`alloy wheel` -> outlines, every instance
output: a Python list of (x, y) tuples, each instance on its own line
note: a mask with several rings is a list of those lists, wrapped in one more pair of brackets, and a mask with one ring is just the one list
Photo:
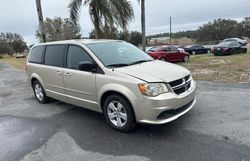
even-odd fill
[(35, 88), (34, 91), (35, 89), (35, 94), (38, 100), (41, 101), (43, 100), (44, 95), (43, 94), (43, 90), (40, 84), (35, 84)]
[(116, 101), (113, 101), (108, 104), (107, 113), (109, 118), (112, 123), (113, 124), (118, 127), (122, 127), (126, 124), (127, 120), (127, 113), (125, 108), (120, 102)]

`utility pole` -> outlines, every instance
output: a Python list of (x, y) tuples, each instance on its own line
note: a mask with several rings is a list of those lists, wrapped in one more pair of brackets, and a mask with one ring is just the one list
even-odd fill
[(46, 42), (46, 37), (44, 25), (43, 18), (42, 10), (41, 5), (41, 1), (40, 0), (36, 0), (36, 4), (38, 17), (39, 23), (39, 28), (41, 35), (43, 43), (44, 42)]
[(145, 0), (141, 0), (141, 21), (142, 35), (142, 50), (145, 51), (146, 47), (146, 33), (145, 29), (146, 31), (145, 26)]
[(171, 45), (171, 40), (172, 36), (171, 31), (172, 33), (171, 29), (172, 31), (172, 19), (170, 15), (170, 43)]

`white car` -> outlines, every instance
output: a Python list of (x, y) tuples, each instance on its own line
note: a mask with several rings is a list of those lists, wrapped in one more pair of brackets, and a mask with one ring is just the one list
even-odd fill
[(248, 44), (247, 40), (245, 40), (238, 38), (227, 38), (229, 39), (224, 39), (223, 42), (237, 42), (242, 46), (244, 46)]

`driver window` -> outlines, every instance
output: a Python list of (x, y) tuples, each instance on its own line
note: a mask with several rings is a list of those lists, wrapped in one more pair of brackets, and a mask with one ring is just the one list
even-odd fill
[(79, 67), (78, 66), (80, 62), (84, 61), (88, 61), (93, 62), (93, 60), (91, 58), (83, 48), (77, 46), (71, 45), (70, 45), (68, 49), (67, 60), (67, 68), (73, 69), (77, 69), (78, 71)]
[(170, 47), (171, 51), (177, 51), (179, 50), (175, 47), (174, 46)]
[(165, 47), (166, 48), (162, 48), (164, 49), (162, 50), (166, 52), (171, 51), (169, 47)]

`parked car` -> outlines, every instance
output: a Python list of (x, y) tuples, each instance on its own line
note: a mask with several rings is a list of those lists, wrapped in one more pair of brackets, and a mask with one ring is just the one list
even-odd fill
[(238, 38), (227, 38), (229, 39), (224, 39), (223, 42), (236, 42), (240, 44), (242, 46), (246, 46), (248, 44), (247, 40), (245, 40)]
[(228, 55), (232, 54), (247, 53), (247, 48), (243, 47), (237, 42), (225, 42), (221, 43), (213, 47), (215, 48), (212, 49), (212, 53), (214, 53), (214, 55)]
[(150, 47), (146, 47), (146, 52), (149, 50), (156, 47), (152, 46)]
[(21, 58), (25, 58), (26, 56), (22, 54), (17, 54), (16, 57), (17, 59)]
[(196, 84), (189, 71), (185, 68), (171, 63), (155, 60), (147, 54), (136, 47), (123, 41), (113, 40), (68, 40), (66, 41), (50, 42), (37, 45), (32, 48), (29, 54), (26, 68), (29, 80), (36, 98), (40, 103), (44, 103), (48, 102), (50, 97), (56, 99), (72, 104), (99, 112), (103, 113), (108, 124), (113, 128), (120, 131), (126, 132), (133, 129), (137, 123), (159, 124), (163, 124), (174, 120), (191, 110), (196, 101), (195, 96)]
[(168, 46), (164, 46), (152, 48), (148, 51), (148, 54), (155, 59), (161, 60), (163, 61), (174, 62), (179, 61), (188, 62), (189, 60), (189, 54), (185, 52), (180, 51), (177, 47), (169, 45)]
[(184, 50), (190, 54), (194, 55), (197, 54), (211, 53), (211, 49), (209, 48), (207, 48), (203, 46), (198, 44), (193, 44), (195, 45), (189, 45), (185, 47), (184, 46)]

